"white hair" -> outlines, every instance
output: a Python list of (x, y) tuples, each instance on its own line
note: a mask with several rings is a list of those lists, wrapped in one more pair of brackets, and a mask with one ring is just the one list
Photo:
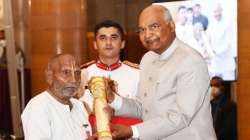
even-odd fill
[(172, 21), (173, 19), (171, 14), (169, 10), (165, 7), (163, 7), (163, 13), (166, 21)]

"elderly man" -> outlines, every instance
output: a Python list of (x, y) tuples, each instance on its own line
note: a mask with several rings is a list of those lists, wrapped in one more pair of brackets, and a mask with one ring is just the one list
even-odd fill
[(72, 98), (75, 94), (78, 89), (80, 83), (81, 75), (81, 71), (79, 66), (75, 59), (72, 55), (66, 54), (55, 55), (48, 64), (46, 72), (46, 76), (48, 84), (47, 90), (38, 95), (29, 101), (29, 102), (22, 114), (22, 120), (25, 137), (25, 140), (82, 140), (86, 139), (91, 131), (90, 126), (88, 122), (88, 115), (82, 103), (77, 100)]
[(209, 99), (210, 99), (209, 88), (210, 82), (206, 64), (201, 55), (193, 49), (182, 42), (176, 37), (175, 29), (175, 25), (168, 9), (162, 6), (152, 5), (143, 10), (139, 18), (139, 37), (145, 48), (149, 50), (144, 56), (141, 61), (141, 69), (138, 94), (138, 98), (137, 100), (122, 98), (113, 94), (108, 94), (108, 100), (115, 109), (115, 114), (142, 118), (144, 122), (130, 127), (119, 125), (111, 125), (113, 132), (112, 134), (114, 139), (124, 137), (129, 137), (138, 138), (141, 140), (181, 140), (185, 139), (190, 140), (214, 140), (216, 139), (212, 123), (211, 109)]

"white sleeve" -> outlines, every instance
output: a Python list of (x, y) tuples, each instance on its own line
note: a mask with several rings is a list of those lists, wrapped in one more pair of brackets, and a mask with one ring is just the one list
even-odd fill
[(131, 126), (133, 134), (132, 138), (135, 139), (139, 138), (140, 136), (139, 135), (139, 131), (137, 127), (135, 126), (137, 125), (133, 125)]
[(79, 98), (80, 101), (85, 101), (83, 102), (87, 103), (91, 110), (93, 110), (93, 98), (89, 90), (87, 89), (86, 89), (82, 97)]
[(51, 131), (50, 122), (48, 117), (49, 113), (44, 110), (41, 109), (41, 107), (38, 107), (34, 105), (32, 106), (30, 103), (25, 109), (21, 117), (22, 118), (22, 122), (25, 138), (25, 140), (42, 140), (40, 139), (46, 140), (50, 140), (52, 136)]

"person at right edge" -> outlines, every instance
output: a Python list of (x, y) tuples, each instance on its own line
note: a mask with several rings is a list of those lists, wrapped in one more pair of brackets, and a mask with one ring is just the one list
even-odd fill
[(211, 79), (211, 84), (210, 82), (211, 88), (211, 97), (212, 97), (211, 101), (212, 111), (213, 123), (216, 134), (218, 140), (237, 140), (237, 106), (235, 102), (230, 98), (230, 90), (228, 90), (229, 87), (221, 77), (216, 76)]
[(139, 17), (139, 27), (138, 31), (140, 39), (144, 46), (149, 50), (143, 57), (140, 64), (140, 68), (141, 68), (137, 99), (129, 99), (117, 96), (109, 91), (107, 97), (108, 101), (115, 110), (115, 115), (120, 115), (141, 118), (143, 122), (135, 125), (129, 126), (114, 124), (110, 124), (112, 131), (113, 139), (126, 138), (131, 137), (135, 139), (146, 140), (216, 140), (216, 136), (213, 127), (213, 123), (211, 114), (210, 97), (210, 80), (206, 64), (202, 57), (199, 53), (176, 38), (175, 25), (170, 13), (168, 9), (162, 6), (156, 5), (151, 5), (143, 10)]

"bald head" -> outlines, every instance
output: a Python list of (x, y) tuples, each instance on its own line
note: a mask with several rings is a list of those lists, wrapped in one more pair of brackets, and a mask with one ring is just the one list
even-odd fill
[(74, 75), (74, 71), (80, 71), (79, 63), (76, 61), (75, 57), (70, 54), (58, 54), (51, 58), (51, 59), (48, 63), (47, 67), (46, 72), (47, 81), (49, 85), (52, 83), (52, 78), (56, 73), (60, 73), (60, 72), (68, 70), (68, 71), (73, 72), (72, 74)]
[(216, 3), (216, 6), (215, 4), (213, 12), (214, 18), (218, 21), (220, 21), (222, 18), (222, 11), (223, 13), (222, 5), (220, 3)]
[(74, 56), (73, 56), (70, 54), (58, 54), (53, 57), (51, 59), (48, 63), (47, 68), (47, 70), (51, 70), (53, 71), (59, 68), (60, 68), (60, 66), (66, 62), (71, 61), (71, 62), (74, 61), (74, 62), (76, 61)]
[(140, 18), (144, 18), (146, 16), (151, 15), (156, 16), (160, 16), (167, 21), (173, 20), (172, 19), (172, 17), (170, 12), (166, 7), (159, 5), (153, 5), (149, 6), (142, 11), (139, 18), (140, 21)]

